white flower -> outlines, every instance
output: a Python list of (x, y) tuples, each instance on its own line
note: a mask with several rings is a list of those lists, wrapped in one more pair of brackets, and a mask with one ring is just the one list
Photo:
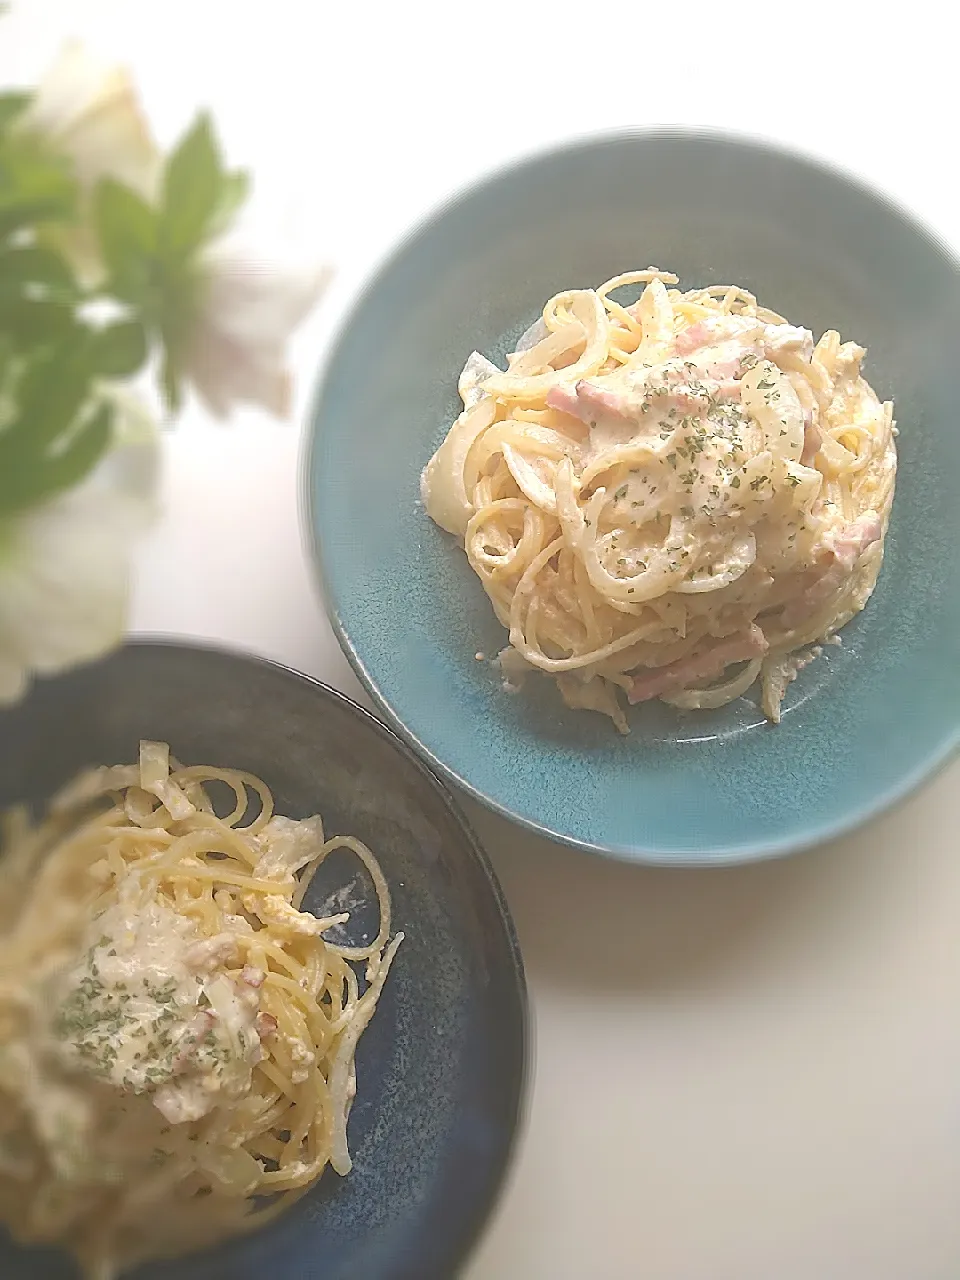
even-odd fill
[(299, 271), (248, 253), (224, 240), (205, 252), (201, 268), (205, 278), (200, 311), (184, 355), (181, 372), (189, 379), (212, 414), (225, 417), (235, 403), (256, 403), (278, 416), (286, 416), (290, 411), (291, 377), (286, 365), (286, 344), (291, 334), (314, 306), (330, 276), (326, 268)]
[[(78, 41), (67, 44), (40, 84), (30, 106), (21, 119), (21, 127), (44, 137), (58, 152), (67, 158), (87, 200), (102, 177), (117, 179), (150, 201), (158, 188), (163, 163), (142, 113), (133, 82), (126, 70), (99, 62)], [(88, 215), (74, 225), (58, 229), (57, 240), (83, 282), (94, 286), (103, 275), (97, 238)]]
[(27, 112), (22, 119), (22, 126), (45, 136), (58, 151), (67, 156), (81, 185), (89, 191), (102, 177), (114, 177), (150, 199), (156, 188), (162, 162), (142, 112), (133, 82), (126, 69), (102, 63), (77, 42), (70, 42), (45, 75)]
[(15, 701), (24, 693), (33, 675), (52, 674), (101, 655), (122, 639), (126, 618), (130, 553), (133, 541), (154, 516), (158, 453), (155, 425), (140, 402), (118, 387), (103, 388), (119, 407), (114, 447), (80, 485), (0, 524), (0, 703)]

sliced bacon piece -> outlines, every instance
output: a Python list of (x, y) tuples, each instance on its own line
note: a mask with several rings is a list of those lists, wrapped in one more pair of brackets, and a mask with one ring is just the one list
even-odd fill
[(811, 467), (820, 448), (822, 440), (822, 434), (819, 428), (813, 423), (811, 414), (809, 410), (804, 410), (804, 443), (800, 459), (801, 465)]
[(255, 1023), (255, 1028), (261, 1040), (268, 1039), (276, 1035), (278, 1028), (278, 1022), (275, 1016), (268, 1013), (261, 1012), (257, 1016)]
[(684, 687), (709, 683), (719, 677), (728, 665), (764, 656), (769, 646), (761, 630), (755, 623), (745, 635), (733, 636), (718, 643), (706, 651), (648, 671), (634, 678), (628, 697), (631, 704), (659, 697), (663, 694)]
[(860, 556), (872, 545), (881, 539), (882, 527), (880, 519), (875, 511), (867, 511), (849, 524), (832, 539), (832, 551), (837, 563), (843, 566), (848, 572), (852, 570)]
[(547, 406), (566, 413), (586, 423), (591, 423), (602, 417), (614, 417), (626, 422), (635, 420), (635, 415), (630, 409), (628, 400), (624, 395), (583, 379), (573, 388), (566, 386), (553, 387), (547, 394)]
[(794, 629), (815, 613), (844, 587), (864, 552), (882, 538), (882, 526), (879, 516), (874, 511), (868, 511), (833, 535), (824, 539), (824, 552), (815, 569), (809, 572), (807, 588), (783, 608), (782, 622), (787, 628)]
[(546, 402), (549, 407), (579, 418), (580, 414), (580, 404), (576, 388), (565, 385), (559, 385), (550, 389), (547, 395)]

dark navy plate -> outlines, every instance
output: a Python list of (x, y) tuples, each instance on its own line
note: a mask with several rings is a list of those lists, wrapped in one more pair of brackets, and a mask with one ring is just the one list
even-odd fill
[[(396, 928), (406, 933), (375, 1016), (357, 1052), (358, 1093), (347, 1130), (355, 1169), (344, 1179), (329, 1170), (311, 1192), (279, 1220), (259, 1232), (200, 1255), (140, 1269), (137, 1280), (445, 1280), (457, 1273), (489, 1215), (508, 1162), (523, 1103), (527, 1006), (521, 959), (511, 921), (493, 871), (451, 798), (424, 765), (382, 724), (342, 695), (317, 682), (267, 662), (221, 651), (164, 643), (132, 643), (97, 665), (39, 684), (24, 703), (0, 716), (0, 808), (21, 799), (38, 805), (84, 765), (133, 761), (141, 736), (167, 741), (180, 760), (249, 769), (272, 787), (278, 812), (297, 818), (320, 811), (329, 833), (354, 833), (376, 852), (392, 889)], [(76, 1270), (57, 1253), (19, 1249), (0, 1235), (0, 1275), (5, 1280), (74, 1280)], [(342, 863), (339, 875), (354, 876), (356, 864)]]

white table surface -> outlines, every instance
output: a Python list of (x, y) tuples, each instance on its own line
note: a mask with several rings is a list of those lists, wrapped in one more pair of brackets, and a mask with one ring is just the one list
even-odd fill
[[(535, 1021), (535, 1084), (517, 1159), (497, 1215), (465, 1274), (469, 1280), (950, 1280), (960, 1276), (960, 900), (960, 767), (956, 762), (921, 794), (876, 825), (810, 855), (738, 869), (688, 872), (630, 869), (553, 847), (466, 803), (503, 881), (525, 953)], [(893, 193), (957, 248), (955, 50), (935, 6), (922, 0), (884, 14), (880, 5), (588, 4), (490, 0), (484, 5), (276, 0), (14, 0), (14, 14), (0, 24), (0, 80), (33, 77), (70, 33), (132, 64), (161, 141), (169, 142), (201, 102), (213, 107), (230, 159), (254, 169), (261, 223), (304, 252), (336, 263), (338, 284), (297, 342), (298, 423), (332, 318), (358, 273), (420, 212), (454, 186), (515, 153), (576, 132), (647, 123), (705, 123), (764, 134), (831, 158)], [(225, 428), (190, 410), (166, 443), (165, 517), (138, 557), (133, 629), (222, 639), (311, 672), (365, 701), (329, 629), (300, 544), (296, 496), (299, 427), (247, 414)]]

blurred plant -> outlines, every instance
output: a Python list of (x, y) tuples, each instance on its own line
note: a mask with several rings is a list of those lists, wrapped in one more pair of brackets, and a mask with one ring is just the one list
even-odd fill
[(0, 703), (21, 696), (33, 673), (47, 674), (94, 657), (116, 643), (124, 631), (131, 540), (154, 516), (158, 433), (151, 411), (126, 385), (145, 371), (152, 372), (170, 415), (178, 413), (190, 386), (221, 417), (239, 402), (256, 403), (279, 415), (289, 408), (289, 380), (284, 361), (286, 340), (319, 296), (321, 275), (281, 275), (238, 253), (224, 237), (248, 195), (248, 176), (225, 167), (210, 119), (202, 113), (167, 157), (157, 151), (126, 72), (97, 65), (78, 45), (69, 47), (35, 92), (0, 92)]

